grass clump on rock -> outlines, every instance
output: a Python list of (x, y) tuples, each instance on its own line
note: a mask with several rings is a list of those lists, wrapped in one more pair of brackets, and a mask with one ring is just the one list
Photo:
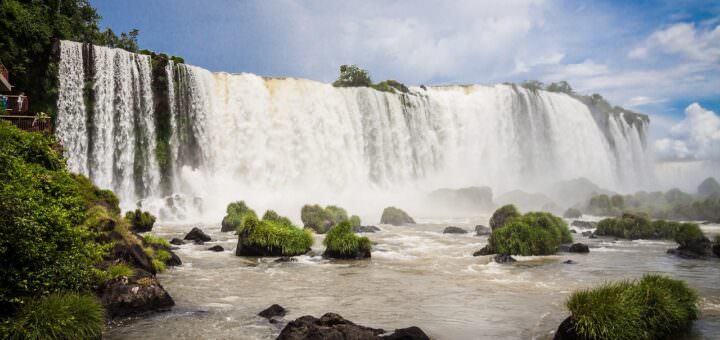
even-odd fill
[(282, 221), (265, 219), (259, 220), (252, 213), (244, 219), (243, 223), (238, 229), (239, 238), (236, 253), (237, 256), (291, 256), (300, 255), (308, 252), (314, 241), (312, 234), (308, 229), (300, 229), (292, 225)]
[(384, 209), (382, 214), (380, 224), (389, 224), (397, 226), (407, 224), (416, 224), (412, 217), (409, 216), (406, 212), (401, 209), (392, 206)]
[(144, 212), (139, 209), (134, 210), (136, 211), (128, 211), (125, 216), (126, 221), (131, 225), (131, 229), (136, 232), (144, 232), (151, 231), (157, 218), (148, 212)]
[(505, 222), (512, 218), (520, 216), (520, 214), (515, 206), (511, 204), (500, 207), (494, 212), (490, 220), (490, 226), (492, 230), (496, 229), (503, 226)]
[(250, 214), (255, 215), (254, 211), (248, 207), (244, 201), (231, 202), (227, 207), (226, 214), (221, 223), (221, 232), (225, 232), (234, 231), (241, 226), (244, 218)]
[(698, 299), (696, 293), (683, 282), (659, 275), (649, 274), (636, 281), (624, 281), (608, 283), (593, 289), (587, 289), (574, 292), (566, 302), (566, 305), (572, 315), (562, 323), (556, 334), (556, 339), (661, 339), (685, 331), (698, 316)]
[(326, 247), (323, 257), (350, 259), (355, 258), (360, 259), (365, 258), (369, 258), (371, 255), (370, 251), (372, 246), (370, 240), (366, 237), (361, 237), (354, 234), (352, 224), (348, 221), (344, 221), (330, 229), (323, 242)]
[(305, 228), (313, 229), (316, 233), (321, 234), (327, 233), (331, 228), (341, 222), (349, 219), (346, 210), (338, 206), (330, 205), (324, 208), (321, 206), (316, 204), (314, 205), (306, 205), (301, 208), (301, 219)]
[[(548, 255), (555, 254), (561, 244), (572, 242), (572, 237), (566, 223), (561, 218), (545, 212), (531, 212), (523, 215), (512, 217), (506, 220), (500, 227), (496, 227), (492, 232), (489, 239), (489, 246), (496, 254), (532, 256), (533, 255)], [(504, 207), (502, 209), (509, 210)]]
[(582, 212), (578, 209), (574, 208), (568, 208), (563, 215), (563, 217), (571, 219), (579, 218), (582, 216)]
[(2, 339), (100, 339), (105, 326), (104, 311), (97, 299), (90, 294), (68, 293), (56, 293), (29, 301), (19, 311), (14, 319), (0, 323), (0, 331)]
[(599, 222), (595, 234), (601, 236), (611, 236), (633, 240), (638, 239), (673, 239), (682, 244), (690, 240), (704, 237), (698, 225), (694, 223), (684, 223), (672, 221), (659, 220), (651, 221), (647, 215), (626, 212), (621, 217), (604, 219)]

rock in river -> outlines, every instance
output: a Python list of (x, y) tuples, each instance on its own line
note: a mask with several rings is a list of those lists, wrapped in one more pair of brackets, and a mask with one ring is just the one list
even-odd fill
[(318, 319), (312, 316), (303, 316), (287, 324), (278, 337), (277, 340), (331, 340), (356, 339), (379, 340), (383, 339), (394, 340), (429, 340), (429, 338), (421, 329), (414, 327), (399, 329), (392, 333), (388, 333), (381, 329), (377, 329), (354, 324), (354, 323), (341, 317), (340, 315), (332, 313), (327, 313)]

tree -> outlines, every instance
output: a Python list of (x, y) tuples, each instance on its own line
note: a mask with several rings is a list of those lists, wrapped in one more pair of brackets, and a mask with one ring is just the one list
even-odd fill
[(560, 82), (552, 83), (547, 86), (546, 90), (552, 92), (559, 92), (568, 94), (572, 94), (574, 93), (572, 88), (568, 82), (566, 81), (558, 81)]
[(368, 87), (372, 85), (372, 82), (370, 78), (369, 74), (366, 70), (362, 69), (355, 65), (340, 65), (340, 75), (338, 79), (333, 83), (333, 86), (338, 87), (361, 87), (365, 86)]

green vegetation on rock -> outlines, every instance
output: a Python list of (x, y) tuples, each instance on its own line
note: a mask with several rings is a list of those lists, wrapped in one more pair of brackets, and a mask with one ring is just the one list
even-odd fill
[(568, 208), (563, 215), (563, 217), (571, 219), (579, 218), (582, 216), (582, 212), (578, 209), (574, 208)]
[(146, 232), (151, 230), (157, 218), (148, 212), (141, 211), (139, 208), (134, 211), (128, 211), (125, 216), (126, 221), (131, 225), (132, 230), (139, 232)]
[(490, 226), (492, 230), (496, 229), (503, 226), (505, 222), (512, 218), (520, 216), (520, 214), (515, 206), (511, 204), (500, 207), (495, 211), (491, 217), (490, 222)]
[(696, 293), (682, 281), (672, 279), (664, 276), (647, 274), (637, 281), (624, 281), (607, 283), (597, 288), (575, 291), (565, 303), (571, 313), (572, 331), (581, 339), (662, 339), (686, 330), (698, 316), (697, 299)]
[(105, 326), (104, 311), (97, 299), (89, 294), (67, 293), (56, 293), (36, 299), (30, 301), (21, 307), (14, 319), (0, 322), (0, 337), (5, 339), (100, 339)]
[(406, 85), (395, 80), (386, 80), (376, 84), (373, 84), (368, 71), (361, 68), (356, 65), (340, 65), (340, 74), (337, 80), (332, 85), (336, 87), (370, 87), (378, 91), (396, 93), (408, 93), (409, 91)]
[(401, 209), (392, 206), (384, 209), (382, 214), (380, 224), (389, 224), (397, 226), (407, 224), (416, 224), (412, 217), (409, 216), (406, 212)]
[(361, 258), (370, 257), (370, 251), (372, 246), (370, 240), (366, 237), (361, 237), (354, 234), (352, 224), (348, 221), (343, 221), (331, 228), (324, 239), (323, 244), (327, 247), (324, 256), (339, 258)]
[(223, 219), (221, 225), (221, 232), (225, 232), (234, 231), (238, 229), (242, 224), (245, 217), (251, 215), (256, 216), (255, 212), (247, 206), (244, 201), (237, 201), (229, 204), (226, 209), (226, 215)]
[[(292, 256), (304, 254), (309, 251), (314, 241), (312, 234), (308, 229), (299, 229), (291, 224), (287, 224), (276, 220), (259, 220), (253, 215), (247, 215), (242, 224), (238, 229), (239, 239), (238, 249), (253, 249), (255, 253), (260, 253), (253, 255), (284, 256)], [(246, 255), (241, 252), (236, 255)]]
[(652, 221), (644, 214), (624, 213), (621, 217), (604, 219), (599, 222), (595, 234), (601, 236), (611, 236), (633, 240), (638, 239), (678, 239), (684, 242), (688, 241), (692, 237), (703, 235), (698, 225), (694, 223), (683, 223), (671, 221), (659, 220)]
[(361, 221), (360, 217), (356, 215), (352, 215), (349, 220), (350, 223), (353, 228), (356, 228), (361, 226)]
[(289, 218), (282, 216), (278, 214), (273, 210), (267, 210), (264, 215), (263, 214), (262, 220), (271, 221), (277, 222), (282, 224), (292, 226), (292, 222)]
[(566, 223), (561, 218), (545, 212), (532, 212), (520, 215), (514, 209), (510, 209), (506, 206), (499, 209), (505, 209), (505, 212), (514, 212), (518, 215), (506, 219), (504, 223), (494, 229), (491, 234), (489, 240), (489, 246), (495, 253), (509, 255), (521, 255), (525, 256), (538, 255), (546, 255), (555, 254), (561, 244), (572, 242), (572, 237)]
[(335, 225), (341, 222), (349, 219), (346, 210), (340, 207), (330, 205), (324, 208), (321, 206), (316, 204), (314, 205), (304, 205), (301, 210), (301, 219), (305, 228), (313, 229), (316, 233), (323, 234), (327, 232)]

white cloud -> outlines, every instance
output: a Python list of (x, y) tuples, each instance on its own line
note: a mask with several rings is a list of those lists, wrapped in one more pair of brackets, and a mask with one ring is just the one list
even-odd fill
[(716, 161), (720, 160), (720, 117), (714, 112), (703, 108), (698, 103), (694, 103), (685, 108), (685, 119), (670, 128), (670, 137), (660, 139), (655, 142), (655, 151), (657, 157), (663, 160), (712, 160)]
[(679, 23), (653, 33), (640, 45), (630, 51), (628, 55), (630, 58), (641, 59), (648, 58), (657, 53), (661, 53), (673, 55), (679, 55), (691, 60), (707, 62), (720, 62), (720, 25), (706, 29), (697, 29), (694, 23)]

